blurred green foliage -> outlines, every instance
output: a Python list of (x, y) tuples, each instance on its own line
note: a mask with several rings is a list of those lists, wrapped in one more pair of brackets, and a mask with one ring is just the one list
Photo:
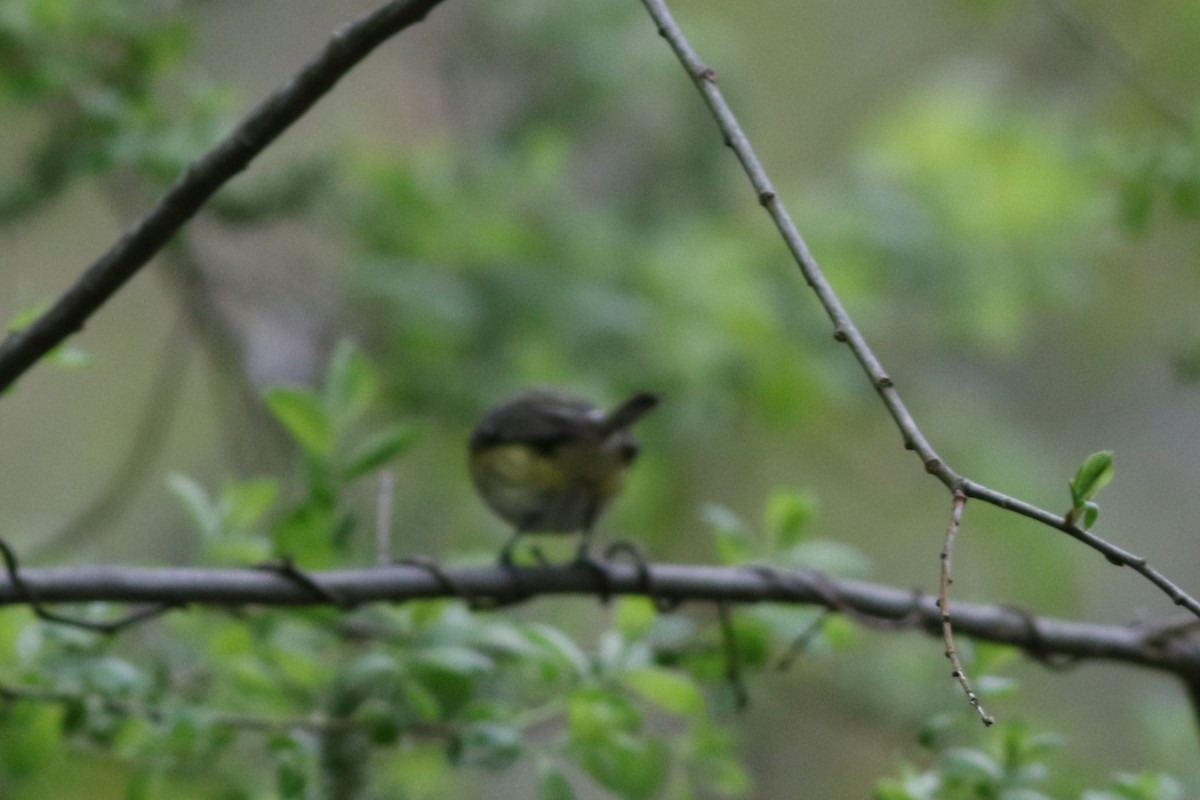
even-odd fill
[[(209, 564), (249, 564), (285, 557), (307, 567), (357, 564), (373, 555), (371, 478), (394, 469), (406, 547), (452, 558), (486, 543), (480, 508), (462, 502), (463, 431), (482, 409), (528, 383), (564, 384), (601, 400), (645, 388), (664, 392), (671, 410), (646, 429), (649, 445), (614, 527), (633, 522), (656, 554), (817, 569), (852, 578), (875, 574), (866, 549), (828, 535), (817, 491), (779, 481), (802, 471), (798, 451), (813, 451), (845, 471), (843, 496), (862, 508), (885, 499), (891, 480), (843, 453), (844, 432), (867, 433), (852, 411), (872, 401), (733, 171), (697, 99), (634, 3), (473, 5), (454, 22), (438, 73), (451, 110), (442, 130), (419, 146), (348, 143), (234, 181), (206, 211), (218, 239), (287, 222), (335, 242), (337, 319), (361, 345), (335, 335), (319, 380), (266, 389), (262, 402), (292, 446), (293, 463), (211, 478), (175, 473), (168, 481), (195, 533), (197, 559)], [(101, 786), (128, 797), (463, 797), (473, 776), (531, 768), (541, 797), (552, 800), (599, 793), (628, 798), (751, 797), (757, 785), (730, 719), (736, 702), (719, 625), (699, 614), (658, 615), (648, 600), (622, 599), (596, 628), (472, 613), (459, 601), (335, 611), (182, 613), (114, 640), (41, 624), (22, 613), (0, 614), (0, 792), (19, 799)], [(794, 203), (839, 292), (873, 337), (951, 340), (968, 358), (1013, 359), (1046, 318), (1081, 317), (1105, 325), (1107, 304), (1130, 288), (1092, 265), (1104, 243), (1194, 221), (1200, 182), (1196, 139), (1177, 132), (1082, 136), (1069, 108), (1046, 98), (1019, 98), (981, 66), (946, 70), (869, 115), (854, 145), (854, 174), (838, 189), (814, 183)], [(0, 6), (0, 107), (10, 119), (15, 166), (0, 176), (0, 220), (27, 220), (81, 182), (96, 181), (111, 197), (132, 185), (150, 197), (228, 128), (232, 92), (208, 79), (193, 63), (194, 8), (162, 0), (6, 0)], [(740, 663), (755, 683), (784, 656), (857, 661), (831, 682), (884, 726), (913, 727), (937, 696), (911, 674), (941, 673), (928, 646), (909, 663), (866, 657), (857, 628), (808, 609), (766, 605), (734, 610), (731, 626)], [(877, 785), (879, 799), (1038, 798), (1053, 787), (1094, 784), (1043, 764), (1055, 740), (1015, 723), (970, 743), (945, 748), (936, 723), (922, 740), (938, 754)], [(1180, 795), (1172, 778), (1134, 774), (1082, 797), (1164, 800)], [(1016, 684), (1000, 673), (1012, 652), (974, 647), (980, 693), (1012, 700)], [(1072, 484), (1072, 505), (1084, 518), (1111, 465), (1088, 462)], [(1062, 591), (1058, 570), (1020, 576)], [(699, 20), (700, 38), (720, 41), (720, 24)], [(790, 730), (820, 721), (784, 719)]]

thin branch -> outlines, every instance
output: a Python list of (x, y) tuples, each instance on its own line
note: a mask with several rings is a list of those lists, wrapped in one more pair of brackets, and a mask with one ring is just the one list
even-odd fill
[[(321, 716), (293, 717), (270, 717), (205, 709), (199, 713), (204, 722), (217, 727), (263, 733), (283, 733), (300, 730), (316, 733), (365, 729), (365, 723), (352, 718), (333, 718)], [(84, 704), (94, 698), (109, 713), (161, 722), (170, 718), (171, 712), (157, 705), (109, 697), (96, 693), (73, 692), (0, 683), (0, 699), (11, 701), (22, 701), (53, 704)], [(405, 734), (447, 739), (457, 734), (451, 726), (428, 723), (407, 723), (404, 728)]]
[(379, 484), (377, 494), (375, 528), (376, 564), (382, 566), (389, 564), (393, 561), (392, 553), (391, 534), (395, 480), (394, 472), (388, 469), (384, 469), (379, 474)]
[(725, 661), (725, 678), (733, 693), (735, 706), (739, 710), (745, 709), (749, 703), (749, 694), (746, 687), (742, 667), (741, 655), (736, 633), (732, 619), (732, 614), (727, 603), (722, 602), (716, 605), (720, 627), (723, 653)]
[[(612, 594), (664, 597), (676, 602), (745, 603), (775, 602), (854, 610), (858, 615), (884, 621), (904, 621), (908, 627), (940, 637), (942, 616), (934, 596), (867, 582), (836, 579), (818, 572), (777, 569), (767, 576), (760, 568), (659, 564), (639, 566), (608, 561), (606, 569)], [(261, 569), (153, 568), (96, 565), (88, 566), (21, 569), (22, 582), (44, 603), (106, 602), (221, 607), (254, 605), (279, 607), (339, 605), (285, 575)], [(1113, 626), (1031, 616), (1005, 606), (957, 603), (951, 606), (957, 634), (1022, 648), (1042, 659), (1047, 655), (1126, 663), (1186, 676), (1200, 676), (1200, 650), (1189, 637), (1149, 638), (1143, 625)], [(594, 572), (582, 567), (449, 567), (442, 570), (443, 580), (422, 565), (397, 564), (381, 567), (307, 572), (308, 579), (342, 601), (354, 604), (458, 597), (507, 599), (518, 593), (524, 598), (566, 595), (597, 596), (601, 588)], [(27, 604), (24, 593), (7, 580), (0, 582), (0, 605)], [(652, 594), (645, 587), (646, 573), (652, 578)]]
[(652, 18), (704, 98), (727, 144), (736, 154), (761, 204), (770, 215), (805, 279), (832, 321), (835, 339), (848, 345), (900, 430), (905, 448), (917, 452), (927, 472), (935, 476), (952, 492), (960, 489), (966, 495), (1015, 512), (1066, 533), (1101, 553), (1113, 564), (1130, 567), (1160, 588), (1174, 602), (1200, 617), (1200, 603), (1147, 563), (1145, 559), (1130, 553), (1049, 512), (966, 479), (944, 462), (927, 440), (903, 402), (890, 377), (843, 306), (782, 203), (748, 139), (717, 86), (715, 72), (704, 64), (689, 43), (662, 0), (641, 0)]
[(1094, 55), (1101, 64), (1127, 85), (1156, 113), (1184, 135), (1190, 137), (1194, 132), (1194, 123), (1160, 87), (1148, 78), (1144, 71), (1115, 39), (1096, 27), (1088, 24), (1064, 0), (1040, 0), (1042, 6), (1080, 47)]
[(962, 516), (967, 497), (960, 491), (955, 491), (951, 519), (948, 526), (944, 546), (940, 556), (941, 566), (939, 583), (938, 606), (941, 611), (942, 634), (945, 644), (945, 655), (952, 664), (952, 675), (958, 682), (966, 695), (969, 702), (976, 710), (985, 726), (994, 725), (994, 718), (985, 711), (967, 677), (957, 650), (954, 640), (949, 601), (949, 588), (952, 582), (952, 556), (954, 544), (961, 525)]
[(34, 323), (8, 336), (0, 346), (0, 394), (49, 351), (83, 327), (90, 316), (144, 266), (217, 191), (304, 114), (350, 70), (380, 44), (399, 31), (422, 20), (442, 0), (393, 0), (338, 30), (316, 57), (246, 115), (230, 134), (206, 154), (194, 161), (162, 198), (99, 259), (89, 266), (75, 283)]

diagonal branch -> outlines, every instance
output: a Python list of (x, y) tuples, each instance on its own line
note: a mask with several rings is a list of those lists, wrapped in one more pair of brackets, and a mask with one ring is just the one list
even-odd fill
[(43, 356), (84, 325), (90, 316), (135, 275), (223, 185), (248, 166), (249, 162), (317, 103), (344, 75), (390, 36), (422, 20), (442, 0), (393, 0), (336, 31), (319, 54), (247, 114), (221, 142), (190, 165), (152, 209), (137, 222), (31, 325), (9, 335), (0, 346), (0, 394)]
[(736, 154), (761, 204), (768, 212), (806, 280), (833, 323), (835, 339), (848, 345), (899, 428), (906, 448), (917, 452), (927, 472), (937, 477), (951, 492), (960, 491), (966, 495), (1028, 517), (1065, 533), (1099, 552), (1114, 565), (1130, 567), (1155, 585), (1175, 603), (1200, 617), (1200, 603), (1142, 558), (1120, 548), (1048, 511), (1008, 496), (961, 476), (943, 461), (927, 440), (903, 402), (891, 379), (840, 301), (782, 203), (747, 137), (717, 86), (715, 72), (703, 63), (670, 13), (663, 0), (642, 0), (643, 4), (702, 95), (728, 145)]

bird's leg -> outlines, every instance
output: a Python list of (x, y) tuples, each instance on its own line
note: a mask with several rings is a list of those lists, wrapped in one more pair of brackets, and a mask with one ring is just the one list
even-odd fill
[[(516, 528), (501, 550), (498, 557), (498, 566), (505, 568), (510, 568), (514, 566), (513, 555), (515, 548), (520, 536), (528, 531), (518, 528)], [(546, 557), (540, 546), (534, 545), (529, 551), (539, 566), (544, 566), (548, 563)]]
[(498, 557), (498, 565), (505, 568), (513, 567), (513, 552), (519, 538), (523, 532), (520, 528), (516, 528), (503, 546)]
[(600, 584), (599, 596), (602, 602), (607, 603), (612, 595), (612, 579), (603, 560), (596, 559), (591, 553), (589, 548), (592, 529), (590, 524), (582, 530), (579, 546), (577, 550), (573, 565), (587, 569), (595, 574)]

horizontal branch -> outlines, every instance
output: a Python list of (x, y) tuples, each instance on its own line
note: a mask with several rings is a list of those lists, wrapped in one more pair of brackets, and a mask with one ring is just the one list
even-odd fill
[[(305, 572), (302, 582), (286, 570), (260, 569), (148, 568), (117, 566), (89, 566), (21, 569), (20, 577), (41, 603), (106, 601), (145, 604), (224, 606), (290, 606), (350, 604), (458, 597), (479, 603), (506, 604), (541, 596), (570, 595), (602, 596), (607, 591), (595, 570), (577, 566), (516, 568), (484, 567), (439, 568), (416, 565), (393, 565), (381, 567)], [(607, 592), (616, 595), (643, 595), (670, 602), (781, 603), (822, 606), (868, 624), (875, 622), (919, 629), (933, 636), (941, 636), (942, 615), (934, 596), (861, 581), (835, 579), (820, 573), (752, 566), (730, 567), (661, 564), (646, 566), (644, 575), (635, 565), (609, 562)], [(980, 640), (1013, 645), (1042, 660), (1070, 659), (1118, 662), (1148, 667), (1193, 679), (1200, 679), (1200, 652), (1187, 637), (1190, 628), (1103, 625), (1028, 615), (1016, 609), (995, 605), (953, 603), (950, 608), (957, 632)], [(0, 579), (0, 605), (25, 604), (29, 600), (9, 579)]]
[(254, 108), (216, 147), (192, 163), (147, 214), (135, 223), (105, 254), (95, 261), (57, 301), (30, 325), (9, 335), (0, 346), (0, 394), (54, 347), (82, 328), (90, 316), (144, 266), (216, 192), (303, 115), (349, 71), (381, 43), (403, 29), (422, 20), (442, 0), (394, 0), (338, 30), (318, 55)]

